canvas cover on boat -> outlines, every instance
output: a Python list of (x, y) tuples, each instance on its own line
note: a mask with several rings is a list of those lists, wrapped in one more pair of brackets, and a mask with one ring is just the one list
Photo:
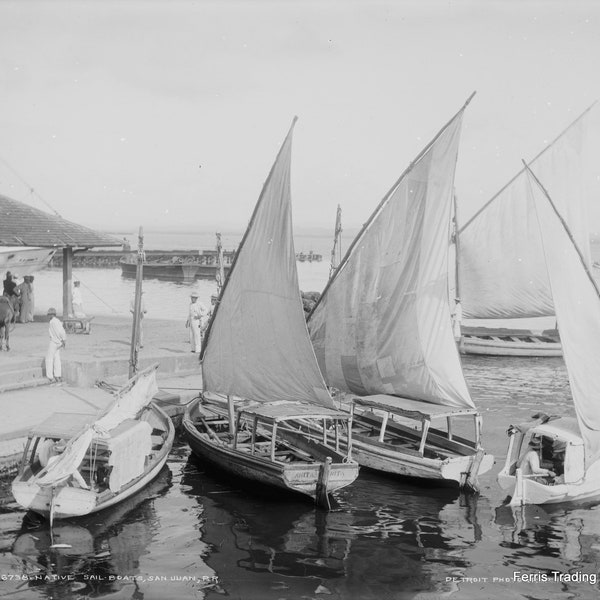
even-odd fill
[(533, 177), (528, 172), (529, 194), (526, 201), (534, 206), (539, 222), (539, 228), (556, 317), (561, 335), (561, 341), (575, 410), (584, 445), (586, 465), (590, 465), (600, 457), (600, 410), (599, 406), (600, 388), (600, 295), (591, 275), (585, 266), (585, 259), (578, 251), (552, 205), (554, 198), (550, 195), (551, 201)]
[(66, 481), (80, 466), (93, 438), (97, 436), (109, 437), (109, 431), (127, 419), (131, 419), (145, 406), (150, 402), (158, 390), (156, 382), (156, 367), (141, 373), (134, 384), (122, 394), (118, 394), (116, 399), (102, 417), (97, 420), (91, 427), (87, 427), (69, 441), (65, 449), (61, 454), (54, 458), (53, 462), (36, 477), (31, 479), (39, 485), (57, 485)]
[[(464, 318), (496, 319), (533, 317), (554, 315), (554, 311), (537, 220), (531, 202), (527, 201), (529, 184), (526, 172), (522, 170), (473, 218), (460, 229), (458, 265), (459, 273), (459, 292)], [(583, 152), (588, 110), (530, 164), (530, 168), (543, 183), (569, 227), (588, 265), (591, 265), (587, 208), (583, 182)]]
[(334, 406), (317, 364), (307, 331), (298, 282), (292, 227), (290, 181), (290, 168), (293, 125), (285, 140), (263, 188), (250, 223), (240, 246), (209, 329), (203, 351), (202, 370), (205, 390), (262, 401), (287, 400)]
[(116, 399), (107, 412), (99, 419), (94, 423), (94, 429), (98, 432), (109, 431), (127, 419), (135, 417), (141, 409), (148, 405), (159, 390), (156, 381), (156, 367), (139, 374), (138, 378), (133, 386), (124, 393), (118, 394)]
[(309, 329), (319, 364), (328, 384), (341, 390), (361, 395), (382, 393), (459, 407), (474, 407), (464, 378), (452, 330), (448, 296), (448, 257), (453, 185), (464, 106), (426, 148), (385, 197), (355, 240), (309, 318)]
[(145, 460), (152, 448), (151, 436), (152, 428), (148, 422), (142, 421), (126, 420), (111, 432), (111, 437), (105, 440), (105, 444), (110, 453), (108, 464), (112, 469), (109, 479), (109, 488), (114, 492), (119, 491), (123, 485), (143, 474), (145, 465)]
[(48, 464), (47, 468), (41, 471), (38, 476), (32, 478), (31, 481), (41, 486), (51, 486), (63, 483), (77, 470), (83, 459), (93, 437), (94, 433), (93, 428), (88, 428), (67, 444), (65, 450), (59, 455), (53, 458)]

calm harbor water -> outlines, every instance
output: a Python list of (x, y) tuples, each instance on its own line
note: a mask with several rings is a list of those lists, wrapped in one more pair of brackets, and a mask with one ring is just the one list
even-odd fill
[[(493, 470), (480, 478), (481, 494), (467, 497), (451, 490), (422, 487), (363, 470), (357, 482), (338, 493), (333, 511), (325, 512), (301, 500), (268, 496), (206, 470), (180, 440), (160, 478), (137, 497), (109, 511), (85, 519), (61, 522), (51, 537), (46, 527), (31, 522), (13, 502), (0, 505), (0, 599), (74, 598), (141, 599), (230, 598), (266, 600), (314, 598), (387, 599), (491, 598), (528, 599), (595, 599), (599, 596), (600, 506), (536, 507), (513, 511), (503, 505), (504, 495), (494, 480), (505, 456), (506, 430), (510, 423), (523, 421), (539, 410), (557, 415), (573, 414), (565, 368), (561, 358), (529, 359), (466, 357), (462, 364), (474, 399), (483, 414), (485, 447), (497, 458)], [(87, 311), (99, 314), (126, 313), (134, 282), (120, 279), (120, 271), (87, 269), (77, 273), (83, 284)], [(144, 281), (150, 316), (179, 319), (185, 315), (190, 285)], [(329, 268), (325, 246), (323, 263), (299, 264), (302, 289), (321, 289)], [(45, 271), (36, 276), (36, 294), (40, 303), (60, 280), (60, 271)], [(213, 292), (212, 282), (200, 282), (207, 298)], [(321, 252), (317, 243), (311, 248), (297, 245), (297, 250)]]

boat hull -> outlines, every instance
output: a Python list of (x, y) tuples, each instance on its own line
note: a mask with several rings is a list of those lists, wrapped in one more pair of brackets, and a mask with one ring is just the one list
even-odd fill
[(534, 342), (512, 341), (504, 341), (500, 339), (484, 339), (474, 336), (462, 336), (459, 347), (461, 354), (472, 355), (505, 356), (540, 357), (553, 357), (562, 356), (562, 348), (560, 343), (556, 342)]
[[(196, 400), (187, 408), (182, 423), (186, 439), (193, 453), (196, 457), (229, 474), (268, 486), (309, 497), (316, 501), (319, 495), (319, 486), (322, 476), (323, 462), (315, 462), (285, 463), (271, 460), (269, 456), (250, 453), (214, 439), (209, 435), (198, 430), (194, 423), (194, 416), (200, 401)], [(330, 464), (326, 486), (326, 495), (352, 483), (358, 475), (359, 465), (353, 462)]]
[(459, 349), (462, 354), (501, 356), (545, 357), (562, 356), (562, 347), (556, 330), (550, 330), (541, 333), (525, 330), (515, 330), (504, 328), (462, 327), (462, 334), (459, 344)]
[[(217, 266), (190, 263), (150, 263), (143, 264), (143, 279), (156, 279), (170, 281), (193, 281), (197, 279), (214, 279), (217, 271)], [(137, 264), (135, 263), (121, 262), (120, 264), (123, 278), (135, 278), (136, 274)], [(225, 269), (226, 274), (229, 269)]]
[(600, 499), (600, 476), (591, 477), (587, 474), (580, 483), (550, 485), (542, 483), (516, 475), (499, 474), (498, 481), (500, 487), (508, 492), (511, 496), (509, 503), (512, 507), (532, 504), (537, 505), (557, 504), (571, 502), (582, 502)]
[[(385, 448), (359, 440), (355, 435), (353, 443), (353, 457), (361, 466), (387, 473), (400, 476), (426, 480), (432, 480), (452, 486), (460, 486), (465, 477), (465, 473), (470, 473), (477, 454), (444, 459), (432, 459), (396, 451), (391, 447)], [(485, 453), (476, 471), (478, 475), (482, 474), (490, 470), (494, 463), (494, 457)]]
[(26, 480), (20, 475), (12, 482), (12, 494), (19, 505), (48, 519), (52, 513), (53, 519), (59, 519), (82, 516), (103, 510), (127, 499), (141, 490), (158, 476), (167, 461), (169, 453), (174, 441), (175, 429), (169, 417), (157, 405), (151, 405), (151, 410), (164, 425), (167, 433), (161, 450), (154, 455), (143, 474), (124, 485), (118, 492), (109, 494), (100, 494), (94, 491), (66, 485), (60, 486), (41, 486)]
[(21, 277), (34, 273), (46, 267), (54, 255), (57, 250), (38, 247), (23, 247), (3, 247), (0, 251), (0, 272), (11, 271)]

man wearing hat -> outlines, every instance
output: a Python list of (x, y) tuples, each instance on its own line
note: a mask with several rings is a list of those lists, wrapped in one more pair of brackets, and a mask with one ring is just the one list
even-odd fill
[(518, 466), (521, 470), (523, 475), (541, 483), (548, 483), (547, 477), (555, 477), (556, 474), (551, 470), (541, 467), (540, 462), (540, 453), (542, 445), (542, 441), (538, 436), (534, 435), (530, 439), (527, 451), (523, 457), (519, 461)]
[(185, 326), (189, 328), (189, 335), (192, 353), (200, 352), (202, 343), (202, 335), (208, 316), (208, 312), (206, 308), (202, 303), (198, 301), (198, 293), (192, 292), (190, 295), (190, 303), (187, 322)]
[(60, 353), (60, 349), (66, 346), (66, 333), (61, 321), (57, 317), (56, 308), (49, 308), (47, 314), (49, 318), (49, 334), (50, 340), (45, 361), (46, 371), (46, 376), (50, 381), (54, 383), (62, 381), (62, 374)]

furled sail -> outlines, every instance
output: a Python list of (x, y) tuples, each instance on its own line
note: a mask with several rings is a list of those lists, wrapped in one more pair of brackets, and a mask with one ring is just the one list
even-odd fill
[(362, 395), (381, 393), (459, 407), (474, 407), (463, 375), (452, 331), (448, 295), (448, 254), (453, 186), (462, 118), (465, 105), (415, 160), (382, 201), (353, 243), (310, 316), (309, 329), (319, 364), (328, 384), (341, 390)]
[(561, 335), (561, 341), (577, 418), (584, 442), (586, 466), (591, 464), (600, 457), (600, 410), (598, 402), (600, 395), (600, 310), (600, 295), (592, 276), (585, 264), (585, 257), (572, 240), (566, 226), (557, 213), (558, 209), (553, 206), (554, 198), (542, 188), (537, 179), (528, 172), (530, 204), (536, 209), (549, 281), (558, 324)]
[(205, 339), (202, 366), (204, 389), (211, 391), (261, 401), (288, 400), (333, 405), (317, 364), (307, 331), (298, 282), (294, 247), (293, 243), (290, 188), (290, 168), (293, 124), (264, 185), (247, 230), (238, 250)]
[[(458, 263), (461, 304), (464, 318), (495, 319), (547, 316), (555, 314), (545, 267), (540, 234), (532, 204), (526, 201), (529, 185), (526, 172), (522, 170), (467, 223), (459, 231), (460, 241)], [(556, 198), (557, 208), (566, 221), (589, 266), (590, 263), (589, 232), (583, 180), (583, 151), (588, 109), (562, 134), (530, 163), (530, 168), (546, 187), (552, 198)]]

